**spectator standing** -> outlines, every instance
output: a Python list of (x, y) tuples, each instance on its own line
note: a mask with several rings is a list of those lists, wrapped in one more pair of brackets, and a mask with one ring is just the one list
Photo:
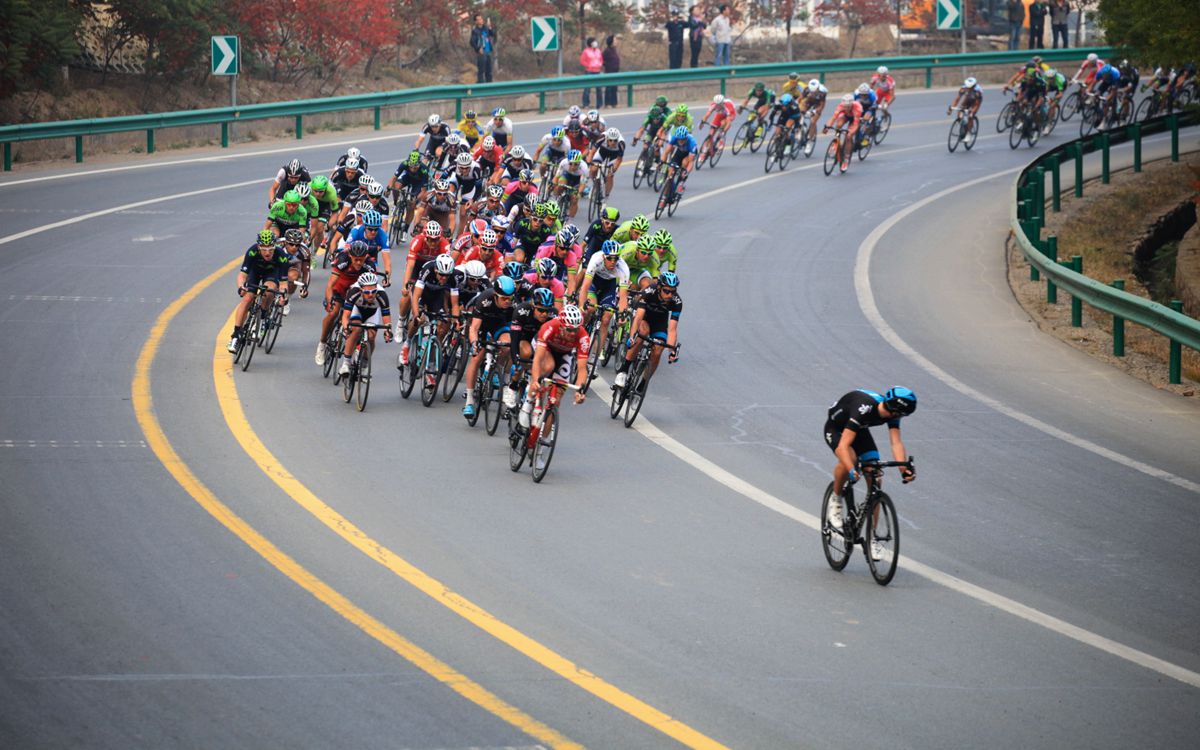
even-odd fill
[(1046, 49), (1046, 14), (1050, 12), (1049, 7), (1040, 0), (1034, 0), (1029, 5), (1029, 49)]
[(1068, 48), (1068, 19), (1071, 8), (1067, 0), (1054, 0), (1049, 9), (1051, 19), (1052, 37), (1052, 45), (1055, 49), (1059, 48), (1059, 39), (1061, 35), (1062, 48)]
[(689, 16), (688, 23), (691, 57), (691, 68), (699, 67), (699, 56), (704, 38), (707, 24), (703, 19), (702, 12), (698, 5), (694, 5), (689, 8)]
[(475, 17), (475, 26), (471, 29), (470, 44), (477, 57), (477, 83), (489, 82), (493, 81), (492, 68), (492, 63), (496, 37), (489, 23), (485, 24), (484, 17), (479, 13)]
[(1009, 25), (1009, 39), (1008, 50), (1019, 50), (1020, 35), (1025, 17), (1025, 7), (1021, 0), (1008, 0), (1007, 5), (1007, 13)]
[[(584, 70), (584, 75), (599, 75), (603, 69), (603, 56), (594, 37), (588, 37), (585, 46), (580, 56), (580, 63)], [(586, 87), (583, 91), (582, 106), (587, 109), (590, 105), (590, 87)], [(597, 109), (603, 105), (603, 89), (597, 84), (596, 89), (596, 103)]]
[(668, 45), (669, 69), (677, 69), (682, 66), (684, 39), (684, 32), (688, 27), (686, 22), (682, 19), (682, 15), (678, 9), (672, 9), (670, 19), (666, 25)]
[[(617, 36), (609, 35), (606, 39), (606, 46), (602, 53), (603, 69), (604, 73), (616, 73), (620, 71), (620, 56), (616, 46)], [(614, 85), (605, 86), (604, 107), (617, 107), (617, 91), (618, 87)]]
[(731, 21), (731, 10), (727, 4), (721, 4), (717, 13), (710, 26), (710, 33), (712, 37), (715, 51), (714, 60), (714, 66), (731, 65), (732, 26)]

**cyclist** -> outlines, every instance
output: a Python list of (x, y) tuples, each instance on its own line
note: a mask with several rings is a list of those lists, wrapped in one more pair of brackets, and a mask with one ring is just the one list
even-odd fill
[(500, 169), (496, 170), (491, 179), (492, 183), (501, 186), (506, 185), (510, 182), (518, 179), (521, 172), (525, 170), (533, 170), (534, 162), (529, 157), (524, 147), (516, 143), (503, 158), (500, 165)]
[[(533, 356), (533, 340), (542, 326), (557, 315), (553, 294), (548, 288), (533, 289), (529, 299), (515, 306), (510, 327), (510, 356), (513, 361), (522, 360), (531, 360)], [(515, 408), (521, 372), (515, 367), (510, 370), (510, 378), (503, 391), (502, 400), (507, 409)]]
[(628, 288), (630, 276), (630, 270), (627, 263), (620, 257), (620, 245), (612, 240), (607, 240), (603, 244), (600, 252), (594, 254), (588, 263), (579, 287), (578, 297), (583, 303), (585, 315), (589, 322), (597, 305), (603, 312), (598, 338), (594, 345), (603, 350), (607, 333), (607, 328), (614, 308), (622, 315), (626, 312), (628, 304)]
[(513, 226), (513, 232), (518, 244), (513, 249), (513, 259), (522, 263), (532, 261), (541, 245), (561, 228), (558, 203), (547, 201), (539, 204), (534, 215), (519, 218)]
[(354, 242), (345, 250), (339, 251), (331, 266), (331, 273), (327, 281), (323, 298), (323, 308), (326, 312), (322, 324), (314, 361), (319, 366), (325, 363), (325, 348), (323, 343), (328, 335), (332, 325), (342, 309), (342, 304), (348, 291), (362, 273), (375, 270), (368, 257), (368, 248), (364, 242)]
[(286, 254), (277, 250), (275, 236), (269, 229), (264, 229), (258, 233), (256, 244), (250, 246), (245, 254), (237, 278), (237, 292), (241, 299), (235, 312), (235, 324), (227, 349), (231, 353), (236, 352), (239, 338), (243, 335), (243, 326), (254, 296), (246, 292), (260, 285), (268, 288), (262, 299), (262, 309), (267, 312), (274, 301), (275, 293), (287, 278), (290, 260)]
[(504, 261), (504, 256), (498, 249), (500, 237), (498, 233), (491, 228), (487, 228), (480, 232), (476, 243), (461, 256), (459, 263), (463, 265), (469, 264), (473, 261), (479, 261), (484, 270), (484, 274), (489, 278), (495, 278), (501, 274)]
[[(453, 257), (448, 253), (442, 253), (422, 267), (417, 276), (413, 287), (411, 307), (416, 313), (410, 316), (399, 360), (399, 366), (406, 366), (409, 360), (411, 339), (423, 319), (443, 313), (449, 307), (450, 316), (457, 320), (461, 313), (458, 282), (459, 278), (455, 271)], [(445, 335), (449, 324), (443, 321), (438, 327), (437, 334), (439, 338)]]
[(762, 129), (770, 125), (766, 120), (770, 106), (774, 104), (776, 96), (774, 91), (766, 87), (765, 82), (759, 81), (754, 84), (742, 105), (742, 109), (751, 109), (755, 111), (761, 126), (753, 136), (757, 138)]
[[(367, 211), (371, 210), (371, 203), (364, 198), (353, 205), (348, 215), (343, 210), (332, 218), (333, 228), (327, 244), (327, 252), (335, 252), (345, 248), (345, 239), (353, 228), (361, 224), (362, 218)], [(338, 216), (346, 216), (340, 220)]]
[(795, 99), (799, 99), (804, 91), (804, 85), (800, 82), (798, 73), (794, 72), (788, 74), (787, 78), (781, 86), (780, 90), (780, 94), (791, 94)]
[(629, 270), (629, 287), (637, 293), (649, 287), (659, 274), (660, 263), (655, 248), (655, 243), (651, 235), (644, 234), (636, 240), (628, 242), (621, 246), (621, 258), (626, 264)]
[[(627, 381), (629, 367), (643, 344), (643, 339), (656, 339), (664, 341), (668, 347), (676, 347), (678, 339), (678, 325), (683, 305), (682, 300), (678, 293), (679, 279), (674, 272), (667, 271), (662, 274), (653, 285), (643, 290), (636, 299), (634, 316), (630, 329), (635, 334), (631, 340), (627, 340), (625, 357), (619, 365), (614, 381), (614, 388), (623, 388)], [(655, 372), (661, 358), (662, 348), (654, 347), (651, 352), (649, 367), (643, 383), (648, 383)], [(668, 361), (673, 362), (678, 358), (678, 350), (673, 348)]]
[(554, 126), (547, 134), (543, 136), (534, 152), (534, 160), (538, 163), (539, 177), (545, 177), (549, 169), (556, 166), (566, 155), (570, 148), (565, 128), (561, 126)]
[(517, 206), (525, 205), (536, 206), (538, 202), (538, 188), (534, 183), (534, 172), (529, 169), (523, 169), (517, 174), (517, 179), (509, 182), (503, 189), (505, 197), (503, 208), (511, 218)]
[(866, 82), (859, 84), (854, 94), (857, 102), (861, 105), (863, 126), (861, 129), (864, 139), (869, 136), (872, 123), (874, 119), (877, 102), (877, 97), (875, 93)]
[(551, 240), (547, 240), (537, 251), (535, 258), (539, 260), (545, 258), (553, 260), (556, 265), (554, 276), (565, 284), (567, 292), (574, 292), (578, 282), (577, 273), (582, 257), (582, 247), (574, 241), (574, 235), (569, 228), (574, 226), (569, 224), (557, 232)]
[(665, 120), (665, 113), (662, 107), (657, 106), (653, 106), (648, 112), (642, 124), (634, 134), (634, 141), (640, 141), (644, 137), (649, 141), (655, 140), (657, 135)]
[(894, 100), (896, 88), (895, 79), (890, 75), (887, 66), (879, 66), (870, 81), (870, 85), (877, 98), (879, 107), (884, 110), (888, 109)]
[(475, 199), (476, 195), (483, 192), (484, 179), (481, 173), (480, 165), (472, 159), (470, 154), (463, 152), (455, 156), (455, 168), (448, 178), (452, 191), (457, 197), (458, 208), (456, 226), (461, 227), (465, 226), (467, 210)]
[(1177, 97), (1181, 91), (1196, 79), (1196, 67), (1194, 62), (1189, 61), (1180, 66), (1176, 71), (1170, 87), (1171, 94)]
[(568, 148), (582, 151), (586, 151), (591, 145), (586, 132), (579, 119), (573, 119), (566, 125), (564, 134), (567, 141)]
[(832, 128), (844, 126), (848, 132), (842, 144), (840, 159), (840, 171), (845, 172), (848, 168), (850, 159), (853, 153), (856, 136), (861, 124), (862, 114), (862, 106), (856, 99), (853, 94), (847, 94), (842, 97), (841, 103), (836, 107), (829, 120), (822, 129), (825, 134)]
[(1088, 93), (1094, 91), (1104, 104), (1106, 114), (1104, 121), (1100, 124), (1101, 130), (1108, 125), (1108, 114), (1113, 103), (1113, 94), (1120, 89), (1121, 79), (1120, 70), (1110, 64), (1106, 64), (1098, 70), (1094, 79), (1087, 88)]
[[(879, 461), (880, 453), (868, 428), (887, 424), (893, 457), (897, 461), (906, 461), (907, 453), (901, 437), (900, 419), (915, 412), (918, 398), (910, 389), (896, 385), (882, 394), (864, 389), (852, 391), (844, 395), (830, 407), (823, 430), (825, 442), (839, 460), (833, 471), (834, 491), (828, 506), (827, 520), (831, 524), (841, 525), (842, 508), (840, 500), (846, 481), (858, 481), (858, 462)], [(904, 483), (915, 480), (915, 472), (909, 469), (901, 468)]]
[(310, 225), (309, 229), (313, 247), (320, 248), (324, 246), (326, 236), (325, 229), (334, 215), (340, 212), (341, 203), (334, 188), (328, 179), (322, 175), (316, 175), (310, 184), (311, 196), (316, 202), (317, 210), (315, 214), (310, 215)]
[(381, 270), (382, 277), (381, 281), (383, 286), (387, 288), (392, 271), (390, 251), (390, 242), (386, 233), (381, 230), (382, 218), (378, 212), (369, 209), (363, 216), (363, 223), (353, 228), (347, 236), (347, 242), (364, 241), (368, 248), (368, 252), (374, 265)]
[(581, 124), (586, 133), (589, 143), (594, 145), (598, 143), (600, 139), (604, 137), (607, 126), (605, 121), (601, 116), (598, 110), (592, 108), (583, 117)]
[(613, 206), (606, 206), (601, 213), (600, 218), (594, 221), (585, 232), (583, 238), (584, 254), (581, 263), (582, 267), (586, 267), (592, 255), (599, 251), (604, 242), (612, 238), (616, 231), (620, 215), (619, 210)]
[(369, 169), (369, 163), (367, 159), (363, 157), (360, 150), (356, 147), (350, 147), (345, 154), (338, 157), (334, 169), (343, 167), (348, 160), (352, 158), (358, 158), (361, 170), (365, 172)]
[(302, 231), (298, 229), (290, 229), (285, 232), (283, 240), (283, 250), (290, 260), (287, 276), (288, 283), (286, 293), (281, 295), (284, 303), (282, 313), (286, 316), (290, 314), (290, 303), (289, 298), (295, 291), (297, 282), (301, 282), (300, 299), (308, 297), (308, 286), (310, 278), (311, 253), (309, 247), (304, 244), (304, 236)]
[[(772, 118), (775, 123), (773, 136), (779, 136), (784, 128), (792, 128), (791, 138), (794, 139), (796, 127), (802, 116), (799, 104), (791, 94), (783, 94), (774, 107)], [(790, 141), (784, 148), (790, 148)]]
[(481, 134), (476, 112), (471, 109), (464, 111), (464, 117), (457, 125), (457, 130), (461, 133), (469, 147), (474, 147), (476, 143), (480, 138)]
[(312, 178), (305, 166), (297, 159), (292, 159), (289, 163), (280, 168), (268, 193), (268, 208), (273, 206), (275, 202), (283, 198), (284, 193), (290, 190), (294, 190), (300, 183), (309, 183)]
[(573, 219), (578, 207), (578, 201), (582, 179), (585, 173), (583, 152), (573, 148), (559, 164), (552, 193), (555, 198), (559, 198), (565, 194), (569, 196), (569, 203), (567, 207), (567, 216)]
[(450, 254), (450, 241), (444, 236), (440, 223), (430, 219), (414, 237), (410, 244), (406, 259), (405, 273), (402, 282), (401, 298), (399, 310), (401, 319), (407, 319), (410, 313), (412, 289), (419, 271), (441, 254)]
[(605, 177), (605, 195), (611, 195), (614, 176), (623, 159), (626, 147), (626, 143), (620, 131), (614, 126), (604, 131), (603, 136), (597, 143), (592, 155), (589, 178), (594, 180), (599, 169), (603, 166)]
[[(681, 103), (665, 118), (662, 129), (661, 127), (656, 135), (660, 138), (660, 142), (672, 137), (676, 130), (680, 127), (685, 127), (689, 133), (694, 128), (694, 117), (690, 112), (687, 104)], [(665, 154), (663, 159), (665, 162)]]
[(472, 221), (477, 218), (481, 218), (481, 211), (489, 214), (488, 220), (498, 215), (503, 215), (507, 213), (504, 206), (504, 188), (497, 184), (488, 184), (484, 191), (484, 197), (478, 200), (469, 206), (466, 215), (467, 221)]
[(395, 193), (404, 192), (408, 198), (405, 202), (404, 216), (397, 216), (396, 219), (403, 221), (405, 229), (412, 225), (413, 212), (417, 209), (417, 198), (429, 183), (431, 176), (428, 166), (421, 161), (421, 152), (413, 149), (405, 160), (396, 168), (396, 172), (388, 182), (388, 189)]
[(414, 226), (419, 228), (424, 220), (431, 219), (438, 221), (447, 235), (453, 235), (455, 227), (454, 219), (456, 199), (451, 183), (447, 179), (437, 178), (418, 198), (418, 206), (414, 214)]
[(1137, 90), (1137, 86), (1140, 81), (1140, 73), (1136, 67), (1130, 63), (1129, 59), (1123, 59), (1119, 65), (1120, 81), (1118, 87), (1118, 93), (1128, 101), (1131, 108), (1133, 104), (1133, 97)]
[(552, 258), (542, 258), (534, 262), (532, 270), (527, 271), (522, 278), (518, 280), (518, 293), (523, 298), (527, 298), (539, 288), (549, 289), (553, 295), (555, 306), (561, 308), (565, 299), (566, 293), (566, 286), (556, 275), (558, 265)]
[(268, 230), (276, 237), (281, 236), (287, 229), (298, 228), (308, 228), (308, 213), (297, 190), (289, 190), (284, 193), (283, 198), (275, 202), (271, 207), (263, 229)]
[(498, 144), (493, 136), (489, 135), (483, 137), (469, 155), (477, 162), (484, 179), (490, 179), (492, 175), (498, 171), (505, 155), (504, 149)]
[(510, 344), (510, 331), (514, 309), (515, 282), (506, 275), (495, 279), (488, 288), (469, 301), (466, 308), (472, 317), (467, 332), (470, 356), (465, 370), (466, 404), (463, 409), (464, 417), (470, 418), (475, 416), (476, 408), (474, 383), (486, 351), (480, 342), (493, 341), (500, 345), (493, 367), (494, 374), (506, 371)]
[(957, 107), (961, 106), (963, 110), (968, 111), (970, 116), (976, 116), (981, 106), (983, 98), (983, 90), (974, 77), (967, 77), (958, 91), (954, 100), (947, 110), (947, 116)]
[(352, 205), (357, 213), (362, 213), (358, 208), (359, 202), (366, 201), (368, 205), (368, 210), (374, 210), (380, 214), (385, 231), (390, 222), (390, 207), (387, 201), (383, 196), (383, 186), (373, 178), (368, 175), (362, 175), (360, 188), (349, 195), (339, 214), (333, 219), (338, 226), (344, 223)]
[(621, 224), (613, 233), (612, 238), (622, 244), (637, 240), (644, 234), (649, 232), (650, 226), (649, 219), (643, 214), (639, 214)]
[(682, 175), (676, 177), (675, 192), (677, 197), (683, 193), (685, 184), (693, 166), (698, 149), (698, 145), (687, 127), (681, 125), (675, 128), (667, 145), (664, 161), (672, 167), (672, 171), (676, 171), (682, 168)]
[(566, 305), (559, 316), (543, 324), (536, 335), (526, 401), (522, 406), (518, 419), (521, 427), (529, 428), (531, 421), (532, 406), (540, 391), (540, 379), (553, 373), (557, 380), (566, 380), (571, 370), (571, 354), (576, 356), (576, 386), (580, 389), (575, 392), (574, 402), (579, 405), (587, 399), (582, 387), (586, 384), (587, 374), (586, 362), (590, 348), (590, 338), (582, 326), (583, 320), (582, 312), (574, 305)]
[[(1079, 82), (1080, 76), (1087, 74), (1083, 82), (1086, 86), (1090, 86), (1094, 80), (1096, 73), (1107, 64), (1095, 53), (1089, 53), (1077, 72), (1071, 79), (1071, 83), (1075, 83)], [(1017, 76), (1010, 80), (1010, 87)]]
[(424, 154), (427, 162), (438, 167), (442, 164), (443, 147), (451, 134), (451, 130), (438, 114), (430, 114), (426, 123), (419, 132), (414, 149), (420, 151), (425, 143)]
[(673, 237), (670, 232), (665, 229), (658, 229), (651, 237), (659, 265), (657, 271), (667, 270), (676, 271), (678, 258), (677, 252), (673, 244)]
[[(349, 375), (351, 358), (363, 332), (361, 327), (350, 325), (352, 321), (370, 325), (383, 325), (384, 341), (392, 341), (391, 313), (387, 293), (379, 288), (380, 279), (374, 272), (366, 271), (360, 275), (344, 301), (341, 322), (345, 339), (342, 361), (337, 372), (343, 376)], [(375, 330), (367, 330), (369, 350), (374, 351)]]
[(1061, 102), (1065, 94), (1068, 83), (1064, 75), (1052, 67), (1045, 76), (1047, 85), (1048, 99), (1048, 105), (1053, 105), (1056, 118), (1061, 105)]
[(329, 178), (340, 200), (345, 201), (353, 191), (359, 187), (359, 182), (366, 169), (362, 168), (360, 158), (348, 158), (344, 164), (333, 171)]
[(828, 90), (818, 79), (811, 79), (800, 99), (800, 106), (802, 113), (811, 113), (807, 138), (811, 141), (815, 139), (817, 124), (823, 112), (827, 100)]
[(514, 138), (513, 122), (507, 116), (507, 112), (502, 106), (492, 111), (492, 118), (487, 125), (486, 131), (487, 135), (491, 135), (495, 141), (501, 148), (506, 150)]
[(701, 120), (701, 126), (707, 125), (710, 117), (712, 118), (711, 125), (713, 129), (713, 146), (714, 152), (723, 148), (724, 139), (736, 115), (736, 106), (720, 94), (713, 96), (712, 103)]
[[(1029, 107), (1030, 111), (1038, 113), (1039, 117), (1043, 117), (1045, 113), (1044, 107), (1047, 88), (1047, 82), (1038, 65), (1031, 61), (1021, 74), (1020, 78), (1017, 101), (1023, 102)], [(1010, 91), (1010, 86), (1006, 86), (1004, 92)]]

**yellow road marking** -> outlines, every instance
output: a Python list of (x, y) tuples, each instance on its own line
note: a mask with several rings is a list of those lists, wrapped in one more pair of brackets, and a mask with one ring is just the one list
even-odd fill
[(247, 420), (236, 389), (231, 358), (225, 349), (224, 333), (232, 327), (233, 313), (218, 331), (214, 347), (213, 372), (217, 399), (229, 428), (244, 450), (266, 475), (297, 503), (337, 534), (365, 554), (437, 602), (537, 663), (622, 711), (690, 748), (717, 750), (726, 746), (607, 682), (501, 620), (416, 567), (370, 536), (320, 499), (284, 467), (259, 438)]
[(225, 505), (202, 483), (174, 450), (153, 411), (150, 371), (166, 329), (179, 312), (201, 292), (240, 263), (236, 258), (199, 282), (168, 306), (158, 317), (136, 363), (132, 394), (134, 411), (149, 445), (162, 464), (188, 494), (218, 521), (273, 566), (346, 620), (455, 692), (542, 743), (565, 750), (575, 750), (583, 747), (508, 703), (438, 659), (367, 613), (283, 552)]

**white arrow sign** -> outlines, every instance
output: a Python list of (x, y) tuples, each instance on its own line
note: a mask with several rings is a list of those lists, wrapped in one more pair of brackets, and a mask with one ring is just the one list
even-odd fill
[(534, 30), (532, 51), (546, 51), (556, 49), (558, 45), (556, 40), (557, 32), (556, 24), (551, 17), (532, 17), (531, 20)]
[(235, 49), (230, 43), (231, 38), (236, 41), (236, 37), (212, 36), (214, 58), (212, 72), (215, 75), (237, 74), (237, 53)]
[(938, 0), (939, 10), (937, 22), (937, 29), (956, 29), (960, 27), (959, 17), (960, 13), (960, 0)]

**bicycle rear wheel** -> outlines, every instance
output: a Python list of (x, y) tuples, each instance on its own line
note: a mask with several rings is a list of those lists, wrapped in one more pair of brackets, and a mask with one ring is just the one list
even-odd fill
[[(244, 342), (244, 349), (241, 353), (244, 358), (241, 362), (242, 371), (247, 371), (252, 359), (259, 340), (259, 334), (262, 322), (261, 315), (261, 310), (256, 299), (251, 304), (251, 309), (243, 326), (242, 338)], [(239, 347), (243, 346), (243, 341), (239, 341)]]
[(1070, 93), (1064, 98), (1062, 106), (1060, 110), (1060, 117), (1064, 122), (1070, 120), (1080, 109), (1081, 100), (1079, 90), (1077, 89)]
[(1015, 113), (1015, 107), (1013, 102), (1009, 101), (1004, 106), (1000, 112), (997, 119), (996, 128), (998, 133), (1002, 133), (1013, 125), (1013, 117)]
[(884, 111), (878, 119), (877, 126), (873, 135), (873, 140), (876, 145), (882, 144), (888, 133), (892, 122), (892, 117), (889, 111)]
[(888, 585), (894, 576), (899, 558), (899, 529), (895, 509), (889, 496), (880, 492), (866, 510), (864, 537), (868, 563), (873, 576), (877, 583), (884, 586)]
[(362, 347), (360, 351), (360, 357), (357, 378), (358, 382), (357, 387), (357, 399), (356, 404), (359, 412), (363, 411), (367, 403), (369, 393), (371, 378), (371, 357), (369, 344)]
[(828, 521), (828, 507), (833, 495), (834, 483), (830, 482), (824, 494), (820, 514), (822, 548), (826, 559), (831, 568), (836, 571), (840, 571), (845, 568), (853, 550), (853, 543), (845, 532), (845, 506), (843, 502), (843, 513), (837, 525), (831, 525)]

